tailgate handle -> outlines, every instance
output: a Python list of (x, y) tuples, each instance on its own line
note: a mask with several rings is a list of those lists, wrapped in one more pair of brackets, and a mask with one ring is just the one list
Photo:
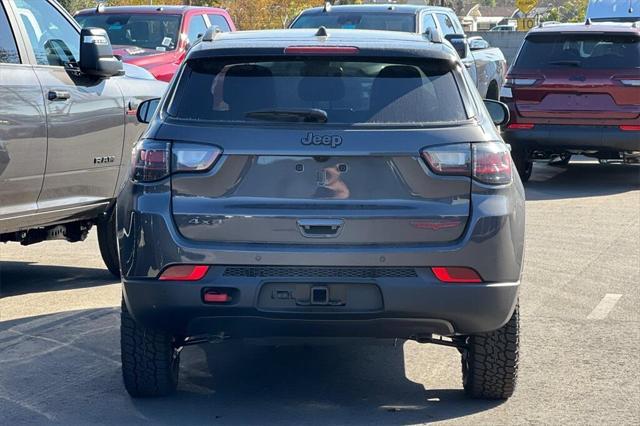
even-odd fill
[(302, 219), (297, 221), (300, 230), (303, 236), (311, 238), (330, 238), (338, 236), (344, 224), (344, 221), (340, 219), (335, 220), (315, 219)]

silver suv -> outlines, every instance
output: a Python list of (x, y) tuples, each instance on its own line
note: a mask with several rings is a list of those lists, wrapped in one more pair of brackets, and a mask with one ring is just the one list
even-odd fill
[(134, 396), (164, 395), (177, 386), (180, 347), (230, 339), (346, 337), (397, 338), (455, 346), (462, 352), (464, 387), (472, 398), (508, 398), (514, 392), (518, 358), (518, 292), (523, 258), (524, 208), (523, 188), (496, 126), (508, 120), (507, 107), (496, 101), (482, 101), (453, 47), (409, 33), (314, 29), (205, 35), (189, 54), (164, 98), (142, 104), (138, 116), (150, 126), (133, 151), (131, 175), (118, 199), (117, 224), (124, 288), (121, 335), (123, 376), (127, 390)]

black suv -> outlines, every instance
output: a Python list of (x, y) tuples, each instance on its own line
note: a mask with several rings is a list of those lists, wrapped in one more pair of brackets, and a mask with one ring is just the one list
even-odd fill
[(133, 151), (131, 176), (118, 199), (118, 233), (124, 290), (121, 334), (124, 383), (133, 396), (163, 395), (176, 389), (180, 347), (204, 342), (249, 338), (306, 339), (344, 337), (396, 338), (451, 345), (461, 349), (464, 387), (472, 398), (508, 398), (514, 392), (518, 358), (518, 294), (524, 242), (524, 195), (507, 147), (494, 126), (508, 120), (507, 106), (496, 101), (482, 101), (453, 47), (409, 33), (317, 29), (208, 34), (192, 49), (162, 101), (148, 101), (138, 110), (141, 121), (156, 110), (147, 132)]

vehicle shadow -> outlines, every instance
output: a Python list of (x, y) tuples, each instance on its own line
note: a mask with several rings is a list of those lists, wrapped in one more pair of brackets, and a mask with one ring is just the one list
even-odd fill
[(577, 198), (612, 195), (640, 189), (640, 165), (612, 164), (603, 165), (593, 162), (576, 162), (572, 161), (569, 165), (564, 167), (552, 166), (542, 162), (535, 162), (533, 173), (529, 182), (525, 184), (526, 198), (529, 201)]
[[(349, 345), (304, 347), (296, 346), (270, 347), (228, 343), (187, 348), (183, 349), (180, 383), (177, 393), (170, 397), (154, 399), (130, 399), (122, 386), (119, 359), (119, 308), (104, 308), (69, 312), (9, 321), (0, 324), (0, 365), (11, 374), (0, 375), (0, 409), (8, 424), (49, 419), (68, 424), (118, 423), (201, 424), (205, 423), (240, 424), (412, 424), (459, 418), (496, 407), (499, 402), (466, 400), (462, 389), (437, 389), (409, 380), (405, 373), (405, 353), (403, 345)], [(454, 349), (449, 356), (458, 356)]]
[(23, 294), (45, 292), (94, 287), (118, 283), (119, 279), (110, 274), (106, 269), (73, 267), (65, 266), (45, 265), (34, 262), (10, 261), (1, 261), (0, 266), (0, 297), (5, 297)]

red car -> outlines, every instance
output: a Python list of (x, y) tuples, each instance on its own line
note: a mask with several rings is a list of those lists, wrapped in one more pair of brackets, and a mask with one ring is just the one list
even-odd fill
[(538, 27), (528, 33), (515, 62), (508, 73), (506, 83), (501, 92), (501, 100), (509, 105), (511, 118), (504, 132), (504, 138), (512, 146), (512, 156), (524, 182), (531, 176), (532, 159), (550, 159), (553, 164), (567, 164), (574, 153), (591, 156), (603, 162), (612, 161), (637, 162), (640, 158), (640, 29), (632, 23), (592, 23), (588, 21), (584, 24), (563, 24)]
[(211, 26), (217, 26), (222, 32), (235, 31), (235, 26), (229, 14), (224, 9), (209, 7), (170, 6), (132, 6), (110, 7), (99, 6), (93, 9), (85, 9), (76, 13), (75, 18), (82, 27), (100, 27), (107, 31), (116, 55), (121, 56), (124, 62), (145, 68), (159, 80), (170, 81), (185, 57), (190, 46)]

